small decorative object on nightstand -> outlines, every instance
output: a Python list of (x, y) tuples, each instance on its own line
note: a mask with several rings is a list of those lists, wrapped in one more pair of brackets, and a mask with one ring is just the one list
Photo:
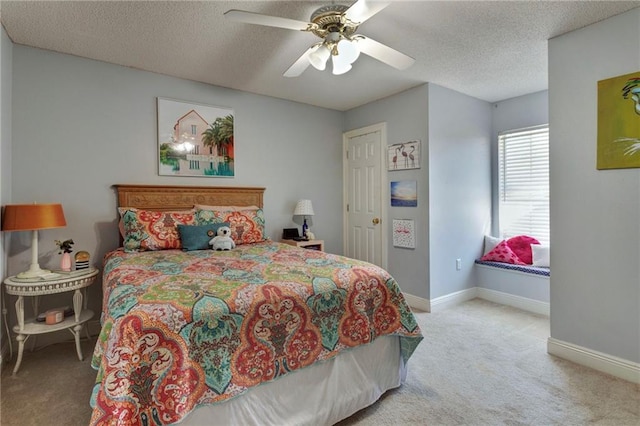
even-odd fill
[[(86, 288), (93, 283), (99, 272), (95, 267), (78, 271), (72, 271), (60, 274), (50, 273), (44, 278), (27, 278), (21, 279), (14, 276), (5, 279), (4, 283), (7, 294), (18, 296), (15, 306), (18, 323), (12, 330), (18, 334), (17, 339), (19, 345), (17, 358), (13, 373), (16, 374), (21, 364), (25, 343), (31, 335), (42, 334), (67, 329), (72, 333), (75, 339), (77, 353), (79, 360), (83, 359), (80, 343), (80, 333), (85, 325), (94, 315), (93, 311), (87, 309)], [(37, 320), (39, 312), (39, 296), (68, 292), (74, 291), (73, 300), (73, 315), (56, 322), (59, 318), (55, 317), (50, 321), (43, 323)], [(32, 304), (35, 317), (25, 320), (24, 297), (32, 297)]]
[(76, 270), (80, 270), (89, 268), (90, 254), (86, 251), (78, 251), (75, 256), (75, 268)]
[(58, 254), (62, 254), (60, 269), (63, 271), (71, 271), (72, 267), (71, 255), (69, 254), (73, 252), (72, 246), (74, 242), (71, 238), (63, 241), (55, 240), (55, 244), (58, 246), (59, 250)]

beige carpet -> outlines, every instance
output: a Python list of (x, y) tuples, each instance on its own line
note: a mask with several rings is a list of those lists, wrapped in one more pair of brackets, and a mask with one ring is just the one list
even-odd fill
[[(441, 312), (416, 314), (426, 337), (410, 360), (407, 382), (400, 388), (389, 392), (374, 405), (341, 422), (339, 426), (364, 425), (595, 425), (629, 426), (640, 425), (640, 387), (551, 356), (546, 353), (546, 339), (549, 334), (549, 322), (547, 318), (477, 299)], [(86, 425), (90, 417), (89, 398), (95, 375), (88, 362), (93, 342), (84, 342), (86, 361), (78, 362), (73, 343), (56, 344), (32, 353), (26, 352), (18, 376), (11, 376), (12, 362), (3, 370), (1, 380), (0, 424), (8, 425)]]

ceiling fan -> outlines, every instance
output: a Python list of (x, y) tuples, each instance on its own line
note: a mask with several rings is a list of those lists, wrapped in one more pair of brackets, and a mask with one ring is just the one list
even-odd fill
[(323, 40), (314, 44), (289, 68), (284, 73), (284, 77), (296, 77), (302, 74), (310, 64), (318, 70), (324, 70), (330, 57), (333, 67), (333, 75), (343, 74), (349, 71), (361, 52), (397, 69), (403, 70), (415, 63), (414, 59), (396, 50), (363, 35), (354, 33), (361, 24), (389, 5), (391, 2), (378, 2), (363, 0), (357, 0), (352, 6), (333, 4), (321, 7), (313, 12), (309, 22), (300, 21), (281, 17), (276, 17), (245, 11), (233, 9), (225, 12), (224, 16), (232, 21), (310, 32)]

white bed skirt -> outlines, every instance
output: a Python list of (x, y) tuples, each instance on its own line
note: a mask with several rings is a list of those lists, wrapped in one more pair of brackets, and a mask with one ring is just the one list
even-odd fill
[(280, 426), (325, 425), (332, 425), (377, 401), (385, 391), (400, 386), (406, 376), (406, 369), (400, 353), (399, 337), (395, 336), (382, 336), (370, 344), (347, 351), (328, 361), (317, 364), (289, 374), (275, 381), (255, 387), (243, 395), (223, 403), (198, 407), (179, 424), (199, 426), (209, 425), (216, 426), (276, 425)]

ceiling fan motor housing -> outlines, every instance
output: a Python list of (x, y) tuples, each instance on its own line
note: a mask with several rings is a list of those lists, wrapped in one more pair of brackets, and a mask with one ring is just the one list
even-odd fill
[(310, 20), (315, 26), (310, 29), (312, 33), (319, 37), (324, 39), (329, 33), (338, 33), (347, 38), (351, 36), (357, 29), (358, 25), (345, 18), (344, 14), (349, 8), (349, 6), (335, 4), (321, 7), (312, 13)]

